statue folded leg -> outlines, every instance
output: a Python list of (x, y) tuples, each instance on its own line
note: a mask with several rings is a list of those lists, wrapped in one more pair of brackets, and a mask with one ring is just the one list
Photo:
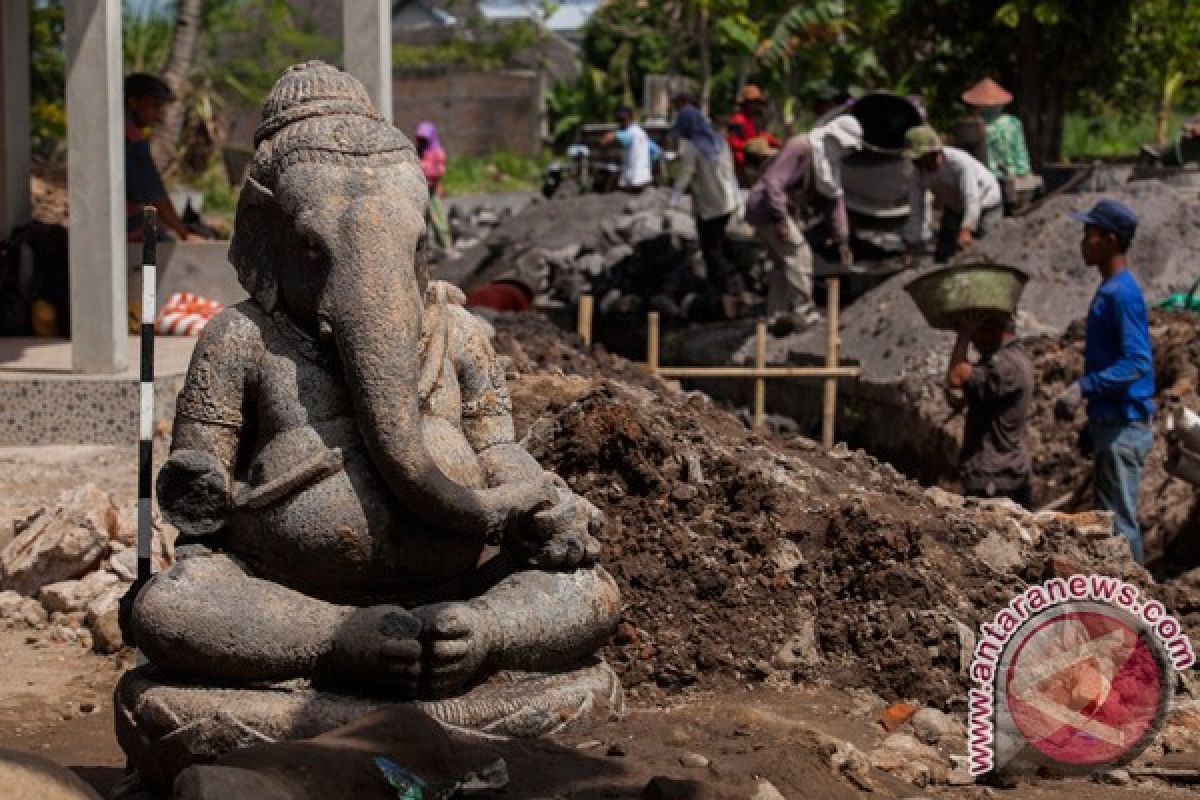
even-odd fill
[(408, 610), (394, 604), (358, 608), (334, 605), (252, 575), (229, 555), (207, 554), (184, 558), (149, 583), (136, 598), (131, 619), (135, 638), (149, 659), (162, 671), (189, 679), (243, 683), (307, 678), (330, 685), (373, 686), (398, 697), (439, 697), (496, 670), (548, 671), (566, 666), (596, 650), (613, 629), (619, 612), (619, 590), (602, 567), (563, 572), (528, 571), (512, 574), (467, 603), (435, 603)]

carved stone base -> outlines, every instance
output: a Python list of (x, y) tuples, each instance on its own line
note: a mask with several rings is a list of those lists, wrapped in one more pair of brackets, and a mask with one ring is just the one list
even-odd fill
[[(191, 764), (211, 762), (220, 755), (249, 745), (313, 737), (396, 702), (319, 690), (300, 682), (249, 689), (232, 689), (169, 683), (150, 665), (125, 674), (115, 689), (116, 735), (130, 762), (151, 786), (168, 787), (178, 772)], [(533, 737), (560, 731), (586, 719), (605, 719), (623, 712), (623, 691), (615, 674), (607, 664), (598, 658), (566, 672), (552, 674), (502, 673), (459, 697), (413, 704), (444, 725), (498, 736)]]

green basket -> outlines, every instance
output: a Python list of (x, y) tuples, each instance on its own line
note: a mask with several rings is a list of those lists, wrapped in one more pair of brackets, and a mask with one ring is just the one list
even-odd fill
[(1013, 267), (989, 262), (957, 264), (922, 274), (907, 283), (905, 288), (932, 328), (959, 331), (966, 319), (991, 313), (1014, 314), (1028, 277), (1026, 273)]

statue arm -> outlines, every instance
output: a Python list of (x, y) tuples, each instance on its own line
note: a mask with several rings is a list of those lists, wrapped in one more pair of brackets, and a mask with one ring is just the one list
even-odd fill
[(544, 471), (532, 456), (516, 442), (511, 399), (505, 381), (504, 370), (485, 332), (472, 315), (463, 309), (455, 308), (455, 312), (462, 315), (462, 324), (454, 326), (461, 331), (454, 356), (462, 397), (462, 421), (464, 435), (477, 454), (490, 488), (513, 482), (542, 479)]
[(200, 535), (214, 533), (225, 525), (232, 502), (233, 482), (239, 449), (248, 414), (248, 378), (254, 371), (261, 349), (257, 328), (236, 309), (229, 309), (209, 322), (197, 343), (177, 404), (170, 456), (159, 474), (158, 491), (160, 506), (168, 519), (185, 534)]

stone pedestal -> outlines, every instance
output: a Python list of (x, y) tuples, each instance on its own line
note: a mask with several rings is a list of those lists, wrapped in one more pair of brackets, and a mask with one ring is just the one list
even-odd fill
[[(152, 666), (145, 666), (127, 673), (118, 684), (115, 700), (117, 737), (132, 766), (138, 769), (149, 786), (168, 788), (176, 775), (187, 766), (212, 762), (219, 756), (244, 746), (314, 737), (398, 702), (319, 690), (300, 682), (238, 690), (167, 682)], [(458, 697), (412, 704), (445, 726), (505, 737), (534, 737), (564, 730), (584, 720), (605, 719), (623, 712), (623, 691), (615, 674), (604, 661), (595, 658), (570, 671), (552, 674), (502, 673)]]

